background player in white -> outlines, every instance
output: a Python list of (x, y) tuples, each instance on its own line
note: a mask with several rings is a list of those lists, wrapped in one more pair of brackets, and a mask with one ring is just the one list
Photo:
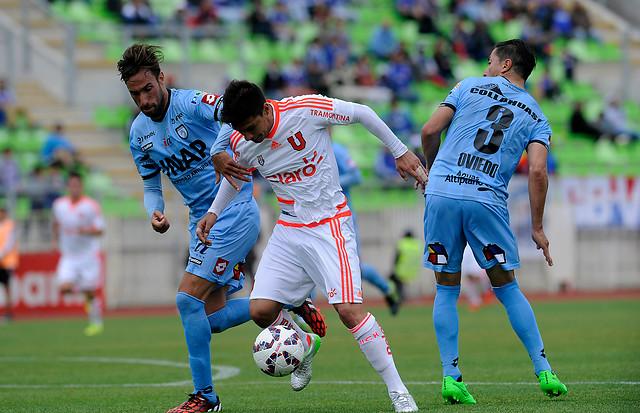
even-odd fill
[[(525, 82), (536, 65), (535, 53), (519, 38), (496, 44), (488, 59), (488, 66), (482, 77), (470, 77), (457, 84), (422, 128), (422, 145), (429, 169), (429, 182), (425, 189), (425, 210), (424, 221), (425, 243), (424, 266), (434, 270), (437, 285), (433, 319), (443, 370), (442, 396), (450, 403), (475, 403), (462, 380), (459, 368), (457, 300), (460, 294), (461, 262), (465, 245), (469, 244), (481, 267), (486, 270), (496, 296), (505, 307), (512, 326), (528, 352), (543, 392), (551, 397), (565, 394), (567, 390), (551, 370), (532, 308), (518, 287), (514, 272), (520, 265), (516, 240), (510, 228), (506, 202), (508, 183), (525, 149), (529, 160), (529, 191), (532, 225), (532, 239), (543, 253), (548, 264), (552, 265), (548, 241), (543, 229), (543, 215), (548, 183), (546, 165), (551, 129), (538, 104), (525, 90)], [(441, 147), (441, 133), (449, 128)]]
[(84, 334), (91, 336), (103, 332), (102, 307), (102, 301), (97, 292), (101, 286), (102, 265), (100, 255), (100, 244), (99, 237), (104, 231), (104, 221), (99, 204), (95, 200), (83, 194), (83, 186), (81, 174), (73, 172), (69, 174), (67, 183), (68, 195), (57, 198), (52, 205), (53, 219), (53, 249), (60, 251), (61, 255), (57, 268), (57, 275), (60, 292), (66, 294), (81, 292), (85, 295), (89, 322)]
[[(245, 183), (234, 201), (220, 216), (220, 225), (210, 235), (211, 242), (207, 245), (199, 242), (196, 233), (196, 223), (205, 213), (218, 192), (218, 185), (214, 185), (215, 170), (209, 158), (209, 149), (220, 131), (219, 112), (222, 102), (221, 97), (196, 90), (168, 89), (160, 66), (163, 56), (157, 47), (145, 44), (135, 44), (126, 49), (118, 65), (119, 73), (132, 98), (141, 111), (131, 126), (129, 143), (133, 158), (143, 182), (145, 207), (150, 217), (153, 230), (163, 234), (171, 227), (165, 215), (160, 172), (164, 173), (183, 197), (184, 204), (189, 207), (190, 233), (189, 260), (178, 289), (176, 301), (185, 333), (194, 388), (187, 401), (168, 412), (174, 413), (185, 412), (220, 411), (221, 404), (213, 386), (211, 367), (211, 335), (243, 323), (250, 319), (248, 298), (227, 299), (228, 295), (241, 289), (244, 283), (243, 261), (257, 239), (260, 223), (258, 207), (252, 195), (252, 182)], [(306, 303), (306, 310), (314, 310)], [(310, 311), (303, 314), (314, 314)]]
[[(291, 376), (291, 387), (297, 391), (304, 389), (311, 379), (311, 361), (320, 346), (320, 338), (299, 328), (283, 309), (284, 304), (299, 305), (316, 286), (327, 296), (343, 323), (353, 334), (366, 358), (385, 381), (394, 409), (402, 412), (419, 410), (399, 376), (384, 334), (374, 317), (363, 309), (360, 271), (355, 234), (351, 213), (339, 183), (339, 175), (327, 126), (360, 123), (383, 142), (395, 156), (397, 168), (403, 178), (407, 180), (407, 172), (419, 180), (419, 172), (426, 173), (418, 158), (399, 140), (376, 114), (366, 106), (316, 95), (299, 96), (278, 101), (266, 100), (259, 87), (251, 82), (233, 80), (225, 91), (222, 118), (236, 129), (229, 141), (239, 164), (254, 168), (270, 182), (282, 211), (257, 269), (251, 299), (251, 318), (261, 327), (280, 324), (292, 325), (302, 337), (306, 352), (305, 360)], [(202, 231), (200, 238), (202, 243), (224, 206), (237, 193), (227, 180), (223, 180), (219, 194), (208, 213), (198, 224)]]

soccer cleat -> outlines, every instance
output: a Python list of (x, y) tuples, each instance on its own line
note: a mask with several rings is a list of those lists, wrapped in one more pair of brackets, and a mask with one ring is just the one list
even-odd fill
[(303, 360), (296, 370), (294, 370), (291, 376), (291, 386), (294, 391), (300, 391), (304, 389), (310, 381), (312, 374), (312, 370), (311, 366), (312, 360), (315, 355), (319, 350), (322, 343), (321, 338), (315, 334), (309, 334), (311, 341), (311, 343)]
[(395, 391), (390, 392), (390, 396), (395, 412), (415, 412), (419, 410), (412, 396), (408, 393), (402, 393)]
[(389, 293), (385, 295), (385, 299), (389, 307), (390, 311), (392, 315), (396, 315), (398, 313), (400, 305), (400, 297), (395, 284), (390, 284), (390, 289)]
[(565, 385), (560, 381), (552, 371), (544, 370), (539, 373), (538, 378), (541, 385), (541, 388), (544, 394), (550, 397), (556, 397), (567, 393), (567, 389)]
[(446, 403), (451, 404), (476, 404), (476, 402), (469, 392), (467, 391), (466, 386), (462, 381), (458, 381), (454, 380), (451, 376), (447, 376), (443, 378), (442, 391), (442, 395)]
[(302, 318), (308, 325), (314, 333), (321, 337), (325, 337), (327, 327), (325, 323), (325, 316), (321, 314), (319, 310), (314, 306), (312, 301), (310, 297), (308, 297), (301, 306), (293, 308), (292, 311), (296, 314), (302, 317)]
[(104, 329), (103, 325), (94, 323), (91, 323), (85, 328), (84, 333), (87, 336), (93, 336), (101, 334), (104, 330)]
[(188, 394), (189, 398), (187, 401), (178, 406), (167, 411), (167, 413), (186, 413), (209, 412), (221, 412), (221, 402), (219, 396), (214, 404), (202, 396), (200, 392), (198, 392), (194, 394)]

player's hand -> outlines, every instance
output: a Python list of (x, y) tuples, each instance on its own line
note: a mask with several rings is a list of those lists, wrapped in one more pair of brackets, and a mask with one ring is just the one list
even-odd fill
[(153, 230), (157, 232), (162, 234), (166, 232), (170, 227), (170, 225), (163, 213), (158, 210), (155, 210), (151, 219), (151, 223)]
[(251, 173), (247, 168), (234, 161), (227, 152), (221, 152), (211, 157), (216, 173), (216, 184), (220, 183), (221, 175), (227, 179), (236, 190), (240, 191), (240, 186), (235, 182), (234, 178), (244, 181), (249, 182), (251, 181), (250, 177)]
[(401, 177), (406, 181), (408, 181), (407, 173), (413, 177), (420, 185), (426, 185), (428, 181), (428, 172), (422, 164), (418, 157), (412, 151), (407, 151), (407, 152), (395, 160), (396, 168)]
[(198, 238), (203, 244), (208, 246), (212, 245), (212, 241), (208, 239), (209, 234), (211, 229), (217, 220), (217, 215), (212, 212), (208, 212), (197, 224), (196, 229), (196, 234)]
[(553, 266), (553, 261), (550, 255), (549, 250), (549, 242), (542, 228), (540, 229), (532, 229), (532, 238), (536, 245), (536, 249), (541, 249), (547, 262), (549, 266)]

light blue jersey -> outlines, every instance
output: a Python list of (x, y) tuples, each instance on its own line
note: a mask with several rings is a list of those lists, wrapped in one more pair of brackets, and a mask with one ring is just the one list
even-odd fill
[[(130, 148), (139, 173), (143, 180), (151, 178), (162, 172), (167, 176), (182, 196), (185, 204), (190, 208), (190, 222), (195, 223), (206, 213), (217, 193), (219, 185), (215, 185), (215, 170), (209, 156), (210, 147), (216, 139), (220, 129), (219, 116), (222, 101), (221, 96), (210, 94), (195, 90), (171, 89), (169, 107), (164, 119), (160, 122), (155, 122), (141, 112), (132, 124), (130, 135)], [(246, 202), (252, 195), (252, 184), (246, 184), (232, 203)]]
[(551, 130), (547, 120), (536, 101), (524, 90), (514, 85), (503, 77), (469, 77), (456, 85), (440, 105), (452, 108), (455, 112), (444, 141), (430, 170), (426, 193), (460, 199), (472, 200), (506, 207), (507, 187), (523, 152), (530, 142), (538, 142), (548, 147), (551, 135)]
[(220, 96), (193, 90), (170, 89), (169, 107), (162, 122), (155, 122), (141, 112), (133, 122), (130, 133), (130, 148), (140, 176), (152, 185), (145, 184), (145, 206), (150, 216), (155, 209), (163, 210), (159, 173), (164, 173), (183, 197), (184, 204), (190, 208), (190, 230), (189, 261), (185, 271), (206, 279), (219, 285), (230, 285), (229, 294), (242, 288), (244, 280), (242, 262), (256, 241), (260, 224), (259, 210), (253, 197), (252, 183), (244, 183), (240, 192), (221, 214), (209, 237), (212, 242), (212, 246), (205, 246), (198, 239), (195, 231), (197, 222), (206, 214), (218, 191), (219, 185), (215, 184), (215, 170), (209, 155), (210, 150), (220, 131), (219, 115), (222, 101)]

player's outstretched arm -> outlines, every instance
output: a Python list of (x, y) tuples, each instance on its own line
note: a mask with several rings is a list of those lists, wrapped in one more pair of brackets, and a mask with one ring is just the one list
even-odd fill
[(531, 142), (527, 148), (529, 167), (529, 192), (532, 227), (532, 238), (536, 245), (537, 249), (541, 249), (549, 266), (553, 266), (553, 262), (549, 252), (549, 242), (543, 230), (543, 217), (548, 185), (548, 178), (546, 165), (548, 150), (544, 145), (536, 142)]
[(151, 223), (153, 230), (157, 232), (162, 234), (166, 232), (170, 228), (170, 224), (162, 212), (158, 210), (155, 210), (151, 218)]
[(218, 217), (215, 213), (211, 212), (207, 212), (203, 218), (197, 223), (196, 229), (196, 233), (198, 238), (203, 244), (208, 246), (212, 245), (212, 241), (208, 239), (209, 234), (211, 229), (216, 222)]
[(427, 163), (427, 169), (430, 170), (432, 166), (439, 149), (442, 134), (443, 130), (449, 126), (455, 112), (449, 106), (440, 106), (424, 125), (421, 131), (421, 140), (423, 152)]

